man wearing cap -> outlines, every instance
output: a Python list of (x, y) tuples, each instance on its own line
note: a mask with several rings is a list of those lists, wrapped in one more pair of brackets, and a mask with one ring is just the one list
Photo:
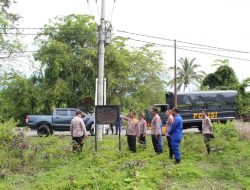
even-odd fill
[(172, 115), (174, 116), (174, 120), (172, 124), (170, 129), (168, 130), (168, 134), (171, 135), (171, 143), (174, 154), (175, 160), (174, 164), (179, 164), (181, 160), (180, 147), (180, 143), (182, 139), (182, 135), (183, 123), (182, 118), (179, 113), (179, 109), (177, 108), (173, 108), (172, 111)]
[(74, 143), (73, 146), (73, 151), (83, 152), (82, 151), (83, 147), (83, 140), (88, 137), (87, 134), (86, 128), (82, 118), (82, 114), (81, 111), (76, 111), (76, 115), (71, 121), (70, 129), (71, 133), (71, 136)]
[(158, 114), (158, 110), (157, 108), (153, 108), (151, 111), (151, 113), (153, 117), (151, 124), (151, 134), (152, 142), (155, 152), (158, 154), (162, 153), (161, 131), (161, 120)]
[(126, 122), (127, 120), (127, 126), (126, 131), (127, 137), (127, 141), (129, 148), (130, 151), (134, 153), (136, 152), (136, 137), (140, 137), (139, 136), (137, 128), (137, 122), (138, 122), (135, 118), (135, 112), (131, 111), (128, 116), (129, 117), (122, 116), (122, 120), (123, 118)]

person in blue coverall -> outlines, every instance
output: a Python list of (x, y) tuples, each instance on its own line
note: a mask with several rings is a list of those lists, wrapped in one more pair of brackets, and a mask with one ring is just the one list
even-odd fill
[(121, 132), (122, 122), (122, 112), (120, 115), (120, 119), (118, 123), (117, 121), (115, 125), (116, 129), (115, 135), (118, 135), (119, 132)]
[(174, 120), (171, 126), (171, 127), (168, 132), (171, 136), (171, 143), (174, 154), (175, 160), (175, 164), (179, 164), (181, 160), (180, 147), (180, 143), (182, 139), (182, 136), (183, 122), (182, 118), (179, 113), (179, 109), (177, 108), (173, 108), (172, 111), (173, 117), (174, 115)]

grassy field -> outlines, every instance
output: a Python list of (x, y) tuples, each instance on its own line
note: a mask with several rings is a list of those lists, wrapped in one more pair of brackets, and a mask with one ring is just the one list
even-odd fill
[(234, 124), (230, 123), (223, 125), (218, 123), (215, 127), (215, 138), (212, 143), (213, 150), (211, 155), (207, 155), (201, 134), (185, 134), (181, 146), (182, 155), (183, 159), (181, 165), (173, 165), (173, 161), (168, 159), (166, 144), (164, 143), (164, 153), (158, 156), (154, 152), (151, 143), (150, 138), (147, 139), (148, 145), (147, 149), (138, 148), (138, 152), (134, 154), (127, 151), (127, 146), (125, 137), (122, 138), (122, 151), (118, 151), (118, 136), (105, 136), (104, 140), (99, 143), (99, 152), (94, 152), (94, 139), (90, 138), (86, 141), (83, 153), (79, 154), (71, 153), (71, 141), (69, 137), (59, 136), (53, 136), (46, 138), (28, 138), (21, 135), (14, 137), (9, 130), (8, 126), (13, 124), (7, 121), (0, 130), (0, 189), (65, 189), (141, 189), (145, 190), (150, 189), (212, 189), (250, 189), (250, 142), (247, 136), (241, 134), (236, 131)]

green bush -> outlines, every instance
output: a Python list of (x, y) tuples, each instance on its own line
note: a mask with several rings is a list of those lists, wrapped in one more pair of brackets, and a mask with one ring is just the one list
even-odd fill
[(147, 149), (139, 148), (136, 154), (130, 153), (127, 148), (126, 138), (122, 136), (122, 150), (118, 152), (118, 140), (117, 136), (105, 136), (102, 142), (98, 142), (98, 153), (94, 149), (94, 139), (90, 137), (84, 144), (84, 151), (80, 154), (72, 153), (71, 148), (71, 138), (62, 136), (51, 136), (46, 138), (32, 137), (26, 137), (21, 134), (17, 134), (6, 144), (0, 148), (0, 189), (18, 189), (22, 190), (41, 189), (118, 189), (193, 189), (211, 189), (211, 185), (216, 189), (249, 189), (250, 185), (250, 178), (249, 174), (250, 170), (250, 141), (243, 141), (239, 140), (238, 135), (234, 129), (232, 123), (214, 125), (215, 137), (211, 142), (213, 150), (211, 154), (207, 155), (205, 146), (202, 134), (185, 134), (181, 143), (182, 161), (180, 165), (173, 165), (173, 160), (168, 160), (168, 150), (166, 142), (163, 143), (164, 152), (160, 155), (156, 155), (152, 146), (150, 136), (147, 137)]
[(14, 120), (15, 119), (9, 119), (11, 120), (7, 120), (2, 123), (0, 123), (0, 147), (4, 147), (5, 146), (13, 139), (15, 135), (14, 130), (14, 126), (15, 128), (16, 124)]
[(231, 122), (227, 122), (226, 124), (220, 123), (214, 123), (213, 126), (213, 130), (214, 132), (216, 137), (226, 139), (224, 140), (233, 141), (239, 141), (240, 136), (239, 135), (233, 123)]

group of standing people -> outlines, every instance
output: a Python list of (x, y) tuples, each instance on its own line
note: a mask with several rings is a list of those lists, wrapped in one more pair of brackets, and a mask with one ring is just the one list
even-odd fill
[[(182, 138), (183, 121), (178, 108), (174, 108), (171, 110), (167, 110), (166, 113), (167, 118), (166, 123), (166, 137), (168, 144), (169, 154), (169, 158), (171, 159), (175, 158), (175, 164), (179, 164), (181, 160), (180, 145)], [(117, 124), (117, 131), (121, 130), (122, 120), (123, 119), (127, 121), (127, 126), (126, 131), (127, 139), (129, 150), (135, 153), (136, 151), (136, 140), (138, 139), (139, 143), (146, 147), (147, 126), (147, 122), (145, 121), (142, 113), (138, 113), (138, 118), (135, 117), (135, 112), (130, 112), (127, 117), (121, 115), (119, 124)], [(72, 139), (75, 143), (73, 146), (73, 151), (81, 152), (83, 148), (83, 143), (84, 139), (88, 137), (85, 125), (82, 118), (82, 113), (77, 110), (76, 115), (71, 122), (70, 128)], [(162, 122), (160, 117), (158, 114), (158, 109), (154, 107), (151, 111), (152, 116), (151, 127), (151, 138), (154, 150), (157, 154), (162, 154)], [(215, 137), (213, 135), (212, 125), (211, 121), (206, 111), (203, 111), (202, 114), (203, 118), (202, 123), (202, 132), (204, 137), (204, 141), (207, 149), (207, 152), (209, 155), (211, 150), (210, 145), (210, 139)]]
[(130, 151), (135, 152), (136, 152), (136, 139), (138, 138), (140, 143), (146, 147), (146, 142), (147, 128), (147, 124), (143, 117), (143, 113), (139, 113), (138, 118), (139, 119), (135, 118), (135, 112), (130, 112), (127, 117), (123, 116), (122, 117), (126, 122), (127, 120), (127, 126), (126, 130), (127, 140)]
[[(175, 159), (174, 163), (179, 164), (181, 160), (180, 144), (182, 139), (183, 120), (179, 112), (180, 112), (178, 108), (174, 108), (171, 110), (167, 110), (166, 113), (167, 118), (166, 123), (166, 138), (168, 146), (169, 152), (169, 159)], [(130, 151), (136, 152), (136, 138), (138, 138), (140, 143), (146, 145), (147, 128), (147, 124), (143, 117), (143, 116), (140, 112), (138, 116), (138, 121), (135, 117), (135, 113), (131, 111), (127, 117), (122, 116), (123, 119), (127, 121), (127, 126), (126, 130), (127, 140)], [(160, 117), (158, 114), (158, 109), (154, 107), (151, 111), (152, 118), (151, 125), (151, 138), (154, 150), (157, 154), (162, 154), (162, 122)], [(211, 150), (210, 145), (210, 141), (213, 136), (212, 124), (210, 119), (206, 111), (203, 111), (202, 114), (203, 118), (202, 123), (202, 132), (204, 137), (204, 141), (207, 149), (207, 152), (209, 155)]]
[[(173, 108), (173, 110), (169, 110), (165, 113), (168, 117), (167, 124), (167, 137), (169, 149), (170, 156), (171, 160), (175, 156), (175, 162), (176, 164), (180, 163), (181, 159), (180, 148), (180, 143), (182, 139), (182, 131), (183, 125), (181, 116), (179, 114), (179, 108)], [(144, 116), (140, 113), (137, 120), (134, 112), (130, 112), (127, 118), (123, 116), (121, 118), (127, 121), (127, 128), (126, 130), (127, 140), (130, 151), (136, 152), (136, 138), (138, 138), (140, 143), (144, 144), (146, 147), (147, 124), (143, 117)], [(151, 111), (152, 116), (151, 127), (151, 138), (154, 150), (157, 154), (162, 154), (162, 122), (160, 117), (158, 114), (158, 109), (154, 107)]]

